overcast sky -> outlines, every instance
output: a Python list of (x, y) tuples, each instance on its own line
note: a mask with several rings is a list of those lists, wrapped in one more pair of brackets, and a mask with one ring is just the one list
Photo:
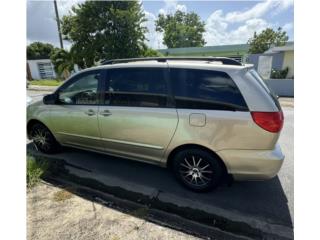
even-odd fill
[[(149, 46), (156, 49), (165, 47), (162, 43), (162, 34), (156, 32), (154, 22), (159, 13), (172, 13), (178, 10), (197, 13), (205, 23), (206, 32), (204, 36), (207, 46), (246, 43), (248, 39), (252, 36), (254, 31), (260, 32), (267, 27), (276, 28), (280, 26), (288, 33), (289, 40), (293, 41), (293, 0), (285, 0), (277, 1), (273, 0), (263, 1), (178, 1), (174, 0), (152, 1), (142, 1), (142, 7), (148, 21), (145, 24), (150, 32), (147, 35), (148, 42), (146, 42)], [(53, 1), (33, 1), (27, 0), (27, 44), (36, 41), (47, 42), (59, 47), (59, 41), (55, 19), (54, 6)], [(60, 17), (69, 13), (72, 5), (84, 1), (82, 0), (71, 0), (67, 1), (57, 1)], [(66, 47), (70, 47), (69, 43), (65, 42)]]

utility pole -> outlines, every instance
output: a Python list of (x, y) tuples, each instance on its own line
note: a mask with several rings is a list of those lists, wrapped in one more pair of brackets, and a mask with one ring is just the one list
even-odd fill
[(54, 0), (54, 4), (55, 10), (56, 18), (58, 29), (60, 44), (61, 49), (63, 49), (63, 43), (60, 27), (60, 21), (58, 11), (57, 4), (56, 0)]

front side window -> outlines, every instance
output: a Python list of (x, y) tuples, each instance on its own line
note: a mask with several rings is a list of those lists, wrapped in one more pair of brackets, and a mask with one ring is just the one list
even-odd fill
[(224, 72), (208, 70), (188, 69), (172, 68), (174, 69), (170, 69), (170, 77), (173, 87), (173, 91), (177, 108), (199, 109), (220, 110), (247, 110), (247, 105), (239, 90), (229, 75)]
[(99, 79), (100, 77), (100, 73), (96, 72), (94, 73), (85, 74), (84, 76), (80, 76), (77, 80), (72, 83), (59, 91), (59, 102), (62, 104), (83, 105), (87, 105), (98, 104), (98, 96), (97, 92)]
[(160, 68), (128, 68), (124, 69), (118, 68), (120, 69), (113, 69), (109, 70), (107, 74), (109, 80), (106, 93), (105, 91), (105, 104), (113, 106), (121, 106), (144, 107), (165, 107), (167, 103), (167, 87), (166, 82), (164, 76), (164, 69)]

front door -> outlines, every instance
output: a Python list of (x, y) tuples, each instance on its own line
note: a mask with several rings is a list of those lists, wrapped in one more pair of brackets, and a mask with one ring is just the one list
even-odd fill
[(98, 89), (100, 79), (102, 75), (100, 71), (95, 70), (82, 73), (69, 80), (69, 81), (58, 90), (58, 103), (52, 106), (50, 112), (52, 124), (54, 127), (54, 134), (59, 142), (64, 145), (71, 145), (77, 147), (91, 148), (97, 150), (103, 150), (100, 139), (100, 135), (97, 118), (99, 98)]
[(102, 140), (107, 152), (118, 155), (125, 156), (139, 160), (156, 162), (161, 160), (166, 149), (175, 131), (178, 121), (177, 113), (176, 109), (169, 106), (168, 101), (168, 93), (167, 82), (165, 77), (166, 71), (166, 65), (162, 68), (121, 68), (108, 70), (107, 75), (107, 82), (105, 88), (104, 105), (100, 106), (98, 117)]

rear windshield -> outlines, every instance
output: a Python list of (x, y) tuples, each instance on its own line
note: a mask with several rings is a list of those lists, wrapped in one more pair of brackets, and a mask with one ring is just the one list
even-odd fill
[(278, 96), (273, 92), (273, 90), (268, 87), (262, 78), (259, 74), (255, 69), (251, 69), (249, 72), (253, 78), (257, 80), (257, 81), (262, 87), (271, 97), (274, 101), (278, 109), (281, 110), (281, 108), (280, 104), (278, 100)]

